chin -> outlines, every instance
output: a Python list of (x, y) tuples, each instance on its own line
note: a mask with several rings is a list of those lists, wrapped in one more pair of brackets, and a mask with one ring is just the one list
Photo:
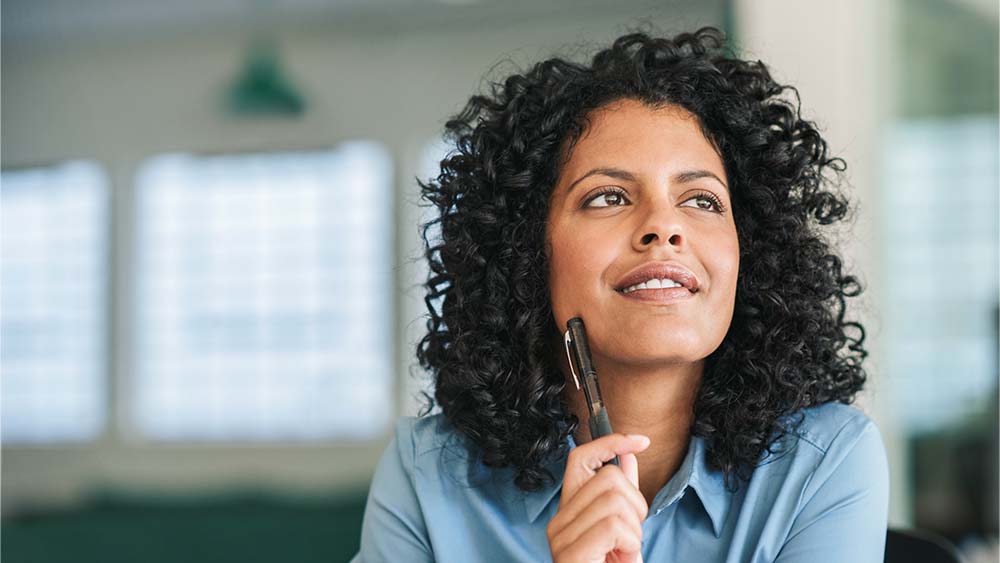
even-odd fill
[(614, 342), (615, 350), (611, 350), (609, 356), (623, 363), (647, 364), (656, 363), (691, 363), (703, 360), (711, 351), (701, 352), (707, 349), (704, 339), (680, 333), (665, 334), (662, 329), (656, 333), (645, 335), (631, 335), (623, 334), (621, 338), (615, 338)]
[(650, 355), (632, 355), (615, 358), (619, 364), (646, 368), (663, 367), (670, 365), (674, 365), (678, 366), (695, 364), (705, 359), (687, 354), (665, 354), (661, 353)]

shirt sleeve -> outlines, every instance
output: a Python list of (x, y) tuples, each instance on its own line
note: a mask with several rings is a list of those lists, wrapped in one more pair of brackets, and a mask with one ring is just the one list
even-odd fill
[(359, 552), (352, 558), (351, 563), (371, 563), (405, 561), (409, 563), (433, 562), (433, 554), (429, 541), (424, 517), (416, 491), (413, 472), (415, 455), (412, 417), (401, 417), (397, 423), (395, 435), (383, 454), (376, 468), (368, 495), (363, 519)]
[(838, 433), (806, 488), (802, 508), (792, 524), (788, 537), (776, 559), (776, 563), (883, 562), (888, 513), (889, 475), (885, 449), (878, 428), (865, 416), (862, 427), (850, 423)]

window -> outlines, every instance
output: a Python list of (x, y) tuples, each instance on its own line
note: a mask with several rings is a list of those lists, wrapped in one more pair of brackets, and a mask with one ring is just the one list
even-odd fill
[[(402, 294), (400, 310), (405, 317), (405, 346), (402, 351), (403, 387), (404, 395), (402, 409), (404, 415), (413, 416), (420, 413), (424, 406), (423, 393), (434, 396), (433, 375), (420, 367), (416, 358), (417, 345), (427, 333), (428, 310), (425, 302), (426, 292), (425, 284), (429, 274), (429, 267), (424, 253), (423, 226), (438, 216), (437, 208), (423, 200), (420, 187), (415, 182), (410, 184), (400, 224), (404, 226), (404, 253), (407, 258), (405, 267), (407, 283)], [(440, 172), (440, 162), (448, 156), (453, 147), (440, 138), (434, 138), (425, 143), (419, 151), (417, 162), (417, 177), (424, 182), (436, 179)], [(440, 225), (434, 224), (428, 231), (427, 235), (433, 246), (441, 239)], [(436, 405), (429, 413), (434, 414), (441, 412), (440, 405)], [(433, 301), (439, 309), (444, 298), (438, 298)]]
[(106, 306), (108, 259), (109, 191), (106, 176), (95, 162), (75, 161), (49, 167), (2, 172), (0, 186), (0, 221), (2, 225), (0, 311), (0, 364), (2, 371), (2, 439), (5, 444), (37, 445), (94, 440), (105, 424), (107, 311)]
[(155, 440), (226, 441), (365, 439), (380, 437), (395, 412), (392, 333), (394, 271), (392, 261), (392, 174), (390, 157), (379, 144), (355, 141), (330, 152), (212, 156), (164, 155), (150, 160), (139, 172), (137, 187), (136, 361), (131, 405), (133, 418), (142, 434)]
[(998, 258), (996, 251), (998, 195), (998, 132), (996, 116), (970, 116), (938, 119), (925, 118), (900, 122), (891, 129), (887, 144), (886, 235), (890, 291), (885, 310), (891, 324), (890, 361), (895, 379), (894, 396), (907, 433), (918, 434), (949, 426), (986, 409), (988, 398), (995, 396), (995, 328)]

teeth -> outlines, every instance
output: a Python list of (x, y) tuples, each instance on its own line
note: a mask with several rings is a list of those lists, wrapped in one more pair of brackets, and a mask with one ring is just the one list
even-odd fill
[(653, 279), (626, 288), (621, 292), (626, 293), (643, 289), (653, 289), (668, 288), (681, 287), (683, 286), (679, 283), (669, 279)]

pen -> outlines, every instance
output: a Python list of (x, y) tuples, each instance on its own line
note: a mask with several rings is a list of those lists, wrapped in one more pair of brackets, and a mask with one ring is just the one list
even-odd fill
[[(606, 409), (603, 403), (598, 385), (597, 374), (592, 362), (586, 332), (583, 321), (580, 317), (573, 317), (567, 323), (567, 329), (564, 335), (567, 355), (570, 367), (577, 389), (583, 389), (589, 409), (589, 424), (592, 439), (611, 434), (612, 430)], [(617, 454), (609, 463), (620, 465)], [(583, 382), (582, 387), (580, 380), (582, 376)]]

